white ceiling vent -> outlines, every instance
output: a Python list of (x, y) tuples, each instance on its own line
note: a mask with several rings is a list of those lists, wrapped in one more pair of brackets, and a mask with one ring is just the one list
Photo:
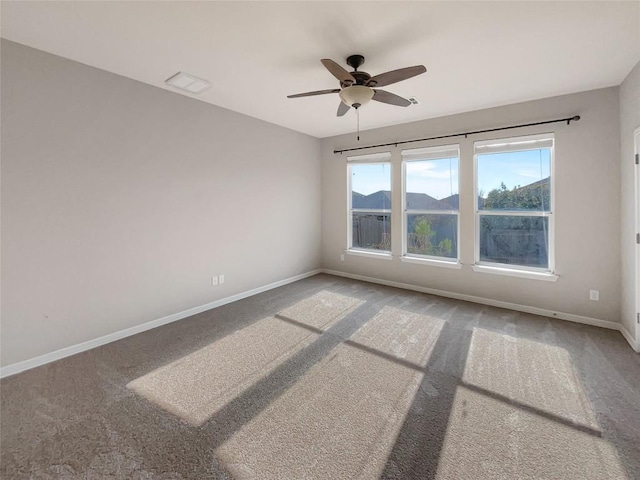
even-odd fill
[(203, 79), (200, 79), (184, 72), (179, 72), (165, 81), (169, 85), (193, 94), (200, 94), (211, 87), (211, 83)]

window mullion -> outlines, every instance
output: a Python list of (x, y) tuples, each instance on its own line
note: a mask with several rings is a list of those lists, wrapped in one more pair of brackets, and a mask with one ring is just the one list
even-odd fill
[(460, 212), (457, 210), (421, 210), (407, 209), (404, 211), (408, 214), (417, 214), (434, 215), (445, 214), (452, 215), (456, 215)]
[(389, 209), (353, 209), (352, 207), (351, 211), (354, 213), (364, 213), (381, 214), (379, 213), (386, 214), (390, 214), (393, 212)]
[(552, 215), (552, 212), (532, 211), (524, 211), (518, 210), (514, 211), (508, 210), (480, 210), (475, 213), (480, 215), (491, 216), (510, 216), (533, 217), (548, 217)]

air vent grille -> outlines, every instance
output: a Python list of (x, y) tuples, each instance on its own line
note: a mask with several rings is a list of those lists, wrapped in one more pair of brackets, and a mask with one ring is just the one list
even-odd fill
[(169, 85), (193, 94), (200, 94), (211, 87), (211, 83), (206, 80), (198, 78), (192, 75), (183, 72), (179, 72), (168, 79), (164, 82)]

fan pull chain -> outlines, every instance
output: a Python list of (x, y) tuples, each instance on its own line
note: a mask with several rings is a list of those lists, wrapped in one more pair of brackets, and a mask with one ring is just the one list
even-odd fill
[(359, 130), (359, 109), (356, 109), (357, 123), (357, 141), (361, 140), (360, 139)]

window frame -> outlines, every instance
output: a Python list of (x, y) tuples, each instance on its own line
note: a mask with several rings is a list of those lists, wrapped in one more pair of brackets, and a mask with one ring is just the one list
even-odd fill
[[(450, 144), (446, 145), (437, 145), (405, 150), (401, 151), (401, 178), (402, 182), (401, 189), (402, 196), (401, 201), (402, 216), (401, 220), (402, 226), (402, 256), (400, 260), (411, 263), (423, 263), (436, 266), (453, 267), (461, 266), (460, 259), (461, 248), (460, 233), (460, 165), (461, 161), (460, 148), (460, 144)], [(458, 164), (457, 193), (459, 197), (459, 205), (457, 210), (411, 210), (407, 209), (406, 193), (407, 175), (406, 168), (408, 163), (415, 162), (424, 162), (432, 160), (439, 160), (451, 157), (434, 158), (430, 159), (426, 158), (405, 159), (404, 152), (412, 152), (410, 151), (424, 150), (426, 154), (451, 151), (456, 149)], [(456, 256), (455, 258), (432, 255), (426, 255), (411, 253), (408, 252), (408, 233), (407, 231), (409, 215), (456, 215)]]
[[(555, 205), (555, 136), (553, 132), (516, 136), (475, 141), (473, 145), (474, 191), (475, 226), (474, 245), (474, 266), (476, 271), (499, 272), (529, 273), (539, 276), (555, 276), (555, 223), (554, 219)], [(551, 140), (550, 157), (549, 211), (495, 210), (479, 210), (478, 205), (478, 157), (477, 144), (483, 144), (499, 143), (510, 144), (524, 142), (540, 141), (542, 140)], [(515, 216), (548, 218), (548, 239), (547, 252), (548, 264), (546, 268), (484, 261), (480, 260), (480, 215), (493, 216)], [(505, 149), (503, 153), (510, 151), (516, 152), (533, 150), (537, 150), (540, 148), (524, 148), (520, 149)]]
[[(391, 258), (393, 245), (392, 224), (393, 194), (393, 173), (392, 156), (390, 151), (379, 152), (349, 157), (347, 157), (347, 245), (346, 252), (352, 254), (365, 256), (386, 257)], [(358, 165), (387, 165), (389, 169), (391, 209), (353, 209), (352, 202), (353, 197), (352, 184), (352, 167)], [(390, 228), (389, 233), (389, 250), (370, 249), (353, 246), (353, 213), (359, 213), (381, 215), (388, 215)]]

